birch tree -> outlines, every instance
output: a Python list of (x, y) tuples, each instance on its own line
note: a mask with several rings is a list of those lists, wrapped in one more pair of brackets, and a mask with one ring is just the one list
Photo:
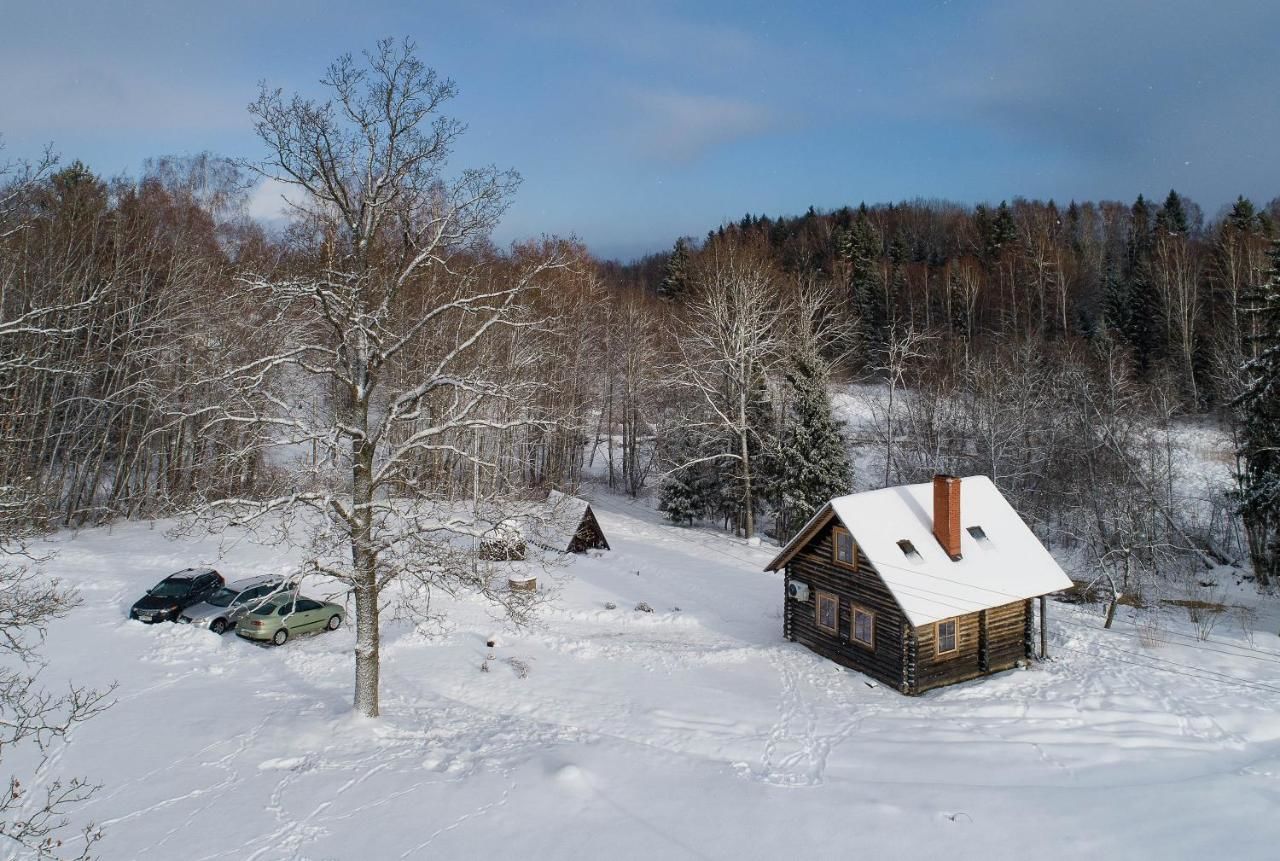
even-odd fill
[(476, 525), (452, 514), (423, 464), (442, 451), (469, 461), (480, 457), (468, 450), (476, 430), (514, 428), (528, 421), (497, 367), (482, 358), (493, 340), (535, 325), (528, 299), (543, 273), (562, 264), (553, 242), (502, 278), (494, 277), (495, 254), (486, 241), (520, 180), (516, 172), (487, 167), (446, 176), (447, 161), (464, 126), (440, 113), (456, 87), (417, 59), (413, 43), (384, 40), (359, 61), (347, 55), (333, 63), (322, 81), (329, 98), (320, 102), (265, 87), (249, 109), (269, 156), (256, 169), (293, 190), (295, 258), (274, 271), (245, 273), (235, 312), (245, 314), (245, 336), (265, 342), (261, 356), (222, 373), (225, 404), (201, 411), (206, 426), (262, 428), (285, 466), (274, 496), (214, 499), (209, 508), (244, 524), (279, 515), (281, 524), (310, 528), (310, 567), (334, 578), (353, 592), (356, 628), (354, 708), (366, 717), (379, 714), (380, 595), (401, 574), (416, 574), (424, 584), (485, 588), (458, 556), (453, 538)]
[(785, 309), (779, 295), (778, 284), (769, 264), (756, 250), (728, 242), (714, 244), (699, 258), (693, 294), (687, 302), (685, 316), (674, 339), (679, 357), (679, 367), (675, 382), (691, 392), (706, 418), (695, 430), (705, 441), (698, 449), (711, 452), (681, 467), (708, 460), (733, 463), (739, 487), (742, 530), (749, 540), (755, 533), (755, 497), (753, 451), (760, 439), (756, 420), (759, 395), (764, 394), (768, 376), (785, 354)]

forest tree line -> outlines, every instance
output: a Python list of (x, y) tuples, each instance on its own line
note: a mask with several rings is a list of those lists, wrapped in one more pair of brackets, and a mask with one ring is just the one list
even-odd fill
[[(871, 475), (858, 476), (861, 487), (925, 480), (936, 470), (990, 474), (1047, 541), (1083, 546), (1118, 588), (1135, 589), (1141, 577), (1172, 566), (1251, 561), (1263, 584), (1276, 579), (1279, 497), (1271, 464), (1279, 425), (1274, 388), (1276, 257), (1280, 199), (1259, 208), (1243, 196), (1209, 224), (1196, 204), (1172, 190), (1160, 205), (1139, 196), (1132, 204), (1017, 200), (995, 206), (924, 202), (851, 208), (779, 218), (749, 215), (713, 230), (702, 241), (680, 238), (670, 252), (604, 270), (611, 278), (658, 297), (680, 317), (705, 317), (708, 279), (704, 261), (726, 247), (748, 248), (775, 284), (775, 299), (785, 305), (798, 293), (816, 296), (828, 337), (781, 355), (752, 385), (736, 384), (754, 404), (739, 413), (756, 447), (703, 460), (716, 445), (689, 450), (692, 433), (668, 434), (663, 504), (676, 519), (713, 516), (747, 527), (753, 506), (772, 511), (784, 539), (838, 486), (849, 486), (844, 463), (833, 454), (815, 468), (807, 460), (827, 423), (796, 417), (790, 403), (804, 403), (796, 378), (801, 354), (817, 355), (817, 374), (877, 383), (888, 396), (873, 402), (869, 445), (880, 458)], [(1182, 470), (1172, 423), (1196, 416), (1226, 425), (1236, 444), (1235, 488), (1213, 490)], [(797, 463), (812, 477), (808, 494), (797, 486)]]
[[(556, 257), (529, 298), (537, 333), (483, 352), (497, 379), (523, 397), (490, 406), (539, 418), (504, 428), (472, 428), (444, 447), (422, 452), (415, 472), (453, 498), (576, 487), (588, 466), (626, 494), (659, 487), (663, 507), (675, 521), (712, 520), (749, 535), (763, 522), (781, 539), (795, 531), (821, 502), (854, 486), (847, 455), (826, 394), (830, 378), (887, 383), (890, 399), (877, 414), (880, 463), (858, 486), (918, 480), (939, 469), (990, 474), (1048, 534), (1080, 513), (1070, 499), (1089, 496), (1070, 482), (1096, 468), (1037, 448), (1061, 435), (1067, 408), (1045, 387), (1078, 377), (1101, 382), (1106, 409), (1091, 403), (1095, 420), (1114, 421), (1125, 410), (1146, 431), (1178, 416), (1211, 413), (1238, 430), (1246, 364), (1264, 351), (1266, 319), (1255, 306), (1272, 273), (1277, 203), (1259, 209), (1243, 197), (1209, 225), (1195, 204), (1172, 191), (1162, 204), (1015, 202), (994, 207), (923, 203), (851, 208), (790, 218), (747, 217), (631, 265), (595, 261), (583, 246), (559, 240), (502, 251), (487, 244), (464, 251), (470, 267), (490, 284), (512, 283), (529, 262)], [(64, 525), (170, 513), (208, 495), (251, 495), (278, 478), (279, 463), (243, 437), (260, 429), (208, 426), (191, 407), (214, 395), (210, 363), (251, 360), (254, 339), (245, 333), (244, 272), (286, 272), (310, 252), (295, 231), (273, 231), (243, 215), (249, 176), (231, 160), (206, 155), (150, 161), (140, 178), (103, 179), (81, 163), (38, 165), (7, 179), (3, 237), (5, 347), (3, 484), (29, 492), (33, 509)], [(1069, 523), (1107, 555), (1113, 529), (1095, 511), (1091, 527)], [(1186, 545), (1156, 517), (1143, 539), (1150, 547)], [(1241, 543), (1225, 519), (1200, 535), (1202, 545)], [(1168, 488), (1146, 453), (1147, 485)], [(1115, 437), (1091, 442), (1094, 451), (1115, 449)], [(1087, 432), (1066, 434), (1086, 449)], [(1137, 554), (1128, 530), (1119, 544)]]

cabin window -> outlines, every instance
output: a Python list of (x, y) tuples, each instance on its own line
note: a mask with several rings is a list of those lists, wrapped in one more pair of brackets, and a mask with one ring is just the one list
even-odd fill
[(833, 533), (833, 543), (834, 561), (840, 565), (857, 568), (857, 554), (856, 545), (849, 531), (837, 526)]
[(819, 591), (816, 596), (816, 623), (819, 628), (832, 634), (838, 634), (839, 626), (839, 600), (836, 595)]
[(859, 607), (854, 607), (852, 611), (851, 630), (851, 639), (855, 642), (870, 647), (874, 647), (874, 613)]
[(957, 651), (957, 619), (953, 618), (936, 623), (936, 653), (941, 654), (951, 653)]

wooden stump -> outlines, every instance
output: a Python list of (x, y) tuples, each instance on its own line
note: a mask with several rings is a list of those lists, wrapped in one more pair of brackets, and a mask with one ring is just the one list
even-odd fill
[(537, 591), (537, 579), (533, 576), (527, 577), (511, 577), (508, 581), (510, 591)]

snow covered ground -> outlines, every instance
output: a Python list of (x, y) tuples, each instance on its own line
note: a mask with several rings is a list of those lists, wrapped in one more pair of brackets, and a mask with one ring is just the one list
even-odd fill
[[(1280, 646), (1274, 617), (1261, 617), (1253, 646), (1226, 622), (1210, 644), (1195, 643), (1187, 621), (1171, 614), (1158, 648), (1145, 648), (1127, 617), (1106, 633), (1090, 611), (1056, 604), (1052, 662), (910, 699), (780, 639), (781, 577), (760, 572), (772, 552), (719, 534), (671, 527), (645, 507), (603, 497), (594, 507), (614, 550), (569, 564), (555, 602), (532, 631), (505, 630), (479, 602), (451, 604), (452, 631), (427, 637), (398, 622), (385, 631), (382, 719), (367, 722), (350, 716), (353, 634), (349, 627), (272, 649), (178, 625), (145, 626), (124, 619), (129, 603), (163, 575), (191, 564), (212, 562), (230, 579), (285, 570), (291, 561), (283, 550), (241, 542), (219, 559), (217, 542), (167, 539), (162, 527), (140, 522), (54, 537), (59, 555), (45, 569), (79, 587), (85, 604), (49, 632), (50, 682), (65, 676), (89, 685), (118, 680), (117, 705), (79, 730), (50, 772), (89, 775), (105, 786), (84, 811), (107, 829), (100, 856), (109, 859), (640, 859), (847, 857), (1048, 858), (1275, 857), (1280, 827)], [(499, 639), (489, 673), (479, 671), (492, 635)]]

